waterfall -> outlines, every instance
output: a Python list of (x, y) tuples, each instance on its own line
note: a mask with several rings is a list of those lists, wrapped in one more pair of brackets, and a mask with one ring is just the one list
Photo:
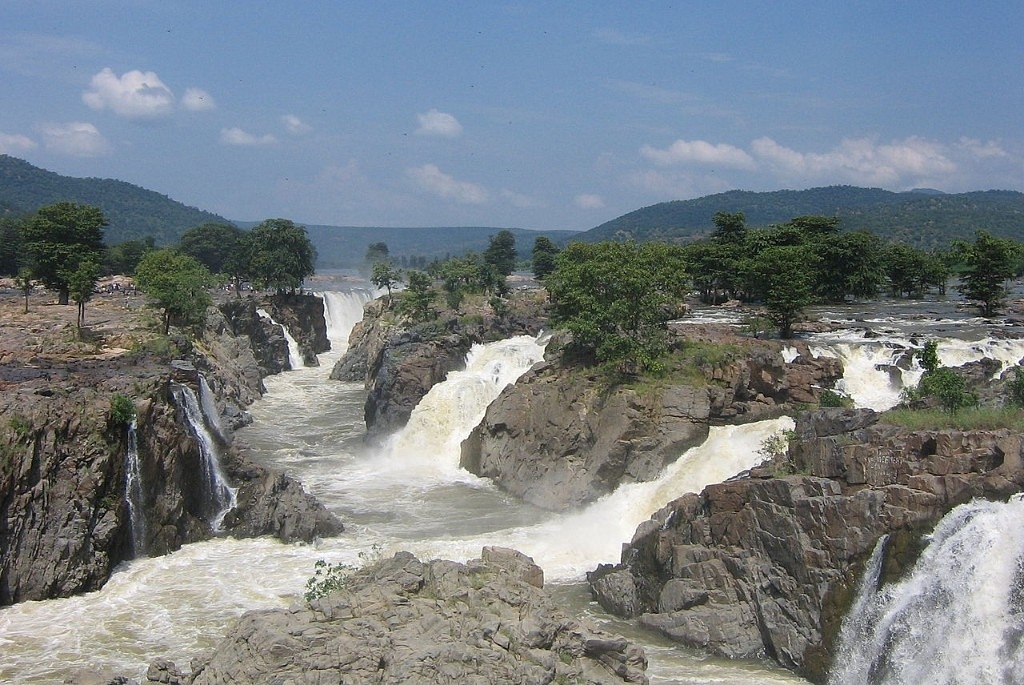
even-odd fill
[(291, 369), (301, 369), (304, 365), (304, 361), (297, 342), (291, 334), (286, 326), (278, 322), (265, 310), (261, 308), (256, 310), (259, 316), (266, 318), (271, 321), (272, 324), (280, 326), (288, 345), (289, 355), (289, 364)]
[(482, 419), (488, 406), (506, 386), (513, 383), (535, 363), (543, 359), (544, 348), (547, 341), (524, 335), (492, 343), (474, 345), (467, 355), (465, 370), (450, 372), (444, 381), (434, 385), (415, 407), (405, 427), (389, 439), (384, 450), (387, 460), (400, 462), (405, 470), (411, 469), (424, 476), (445, 478), (459, 472), (469, 478), (473, 477), (459, 468), (460, 444)]
[(347, 349), (349, 335), (354, 327), (362, 318), (364, 305), (376, 297), (376, 293), (368, 289), (356, 289), (347, 291), (328, 291), (319, 293), (324, 303), (324, 313), (327, 330), (327, 336), (331, 343), (332, 351), (342, 352)]
[(206, 425), (221, 442), (227, 444), (230, 440), (222, 424), (214, 395), (209, 385), (204, 376), (200, 373), (199, 378), (199, 387), (200, 391), (199, 398), (200, 408), (202, 409)]
[(928, 545), (907, 578), (876, 590), (877, 582), (864, 582), (852, 613), (846, 618), (829, 685), (883, 685), (991, 683), (1003, 684), (1020, 683), (1024, 669), (1024, 501), (1019, 496), (1005, 503), (977, 501), (957, 507), (943, 518), (928, 539)]
[(145, 514), (142, 483), (137, 444), (137, 420), (133, 418), (127, 429), (127, 437), (125, 498), (128, 506), (128, 510), (133, 552), (135, 557), (143, 556), (145, 552)]
[(218, 445), (207, 424), (204, 412), (194, 391), (188, 386), (173, 383), (172, 391), (178, 405), (182, 410), (199, 444), (201, 455), (202, 484), (211, 507), (211, 529), (216, 532), (221, 530), (221, 525), (225, 516), (236, 504), (236, 491), (228, 484), (220, 466)]

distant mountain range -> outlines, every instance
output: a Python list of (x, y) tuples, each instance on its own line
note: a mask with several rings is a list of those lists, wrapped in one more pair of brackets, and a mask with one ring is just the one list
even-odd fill
[(658, 240), (681, 241), (696, 239), (710, 233), (714, 227), (712, 221), (715, 212), (744, 212), (748, 226), (756, 227), (782, 223), (801, 215), (839, 216), (843, 230), (869, 230), (888, 240), (910, 244), (920, 248), (946, 247), (953, 239), (971, 239), (977, 229), (987, 230), (996, 235), (1024, 241), (1024, 193), (1013, 191), (982, 191), (953, 194), (927, 189), (898, 193), (885, 190), (847, 186), (831, 186), (798, 191), (786, 190), (769, 192), (731, 191), (690, 200), (665, 202), (633, 211), (584, 233), (586, 240)]
[[(845, 185), (818, 188), (767, 192), (731, 191), (690, 200), (665, 202), (636, 210), (584, 232), (512, 229), (520, 256), (528, 256), (535, 238), (544, 234), (560, 245), (572, 240), (664, 240), (680, 242), (697, 239), (710, 233), (715, 212), (744, 212), (750, 227), (767, 226), (810, 214), (840, 217), (843, 230), (869, 230), (889, 240), (903, 242), (922, 248), (945, 247), (954, 239), (970, 239), (978, 228), (1024, 242), (1024, 192), (994, 190), (951, 194), (925, 188), (902, 193)], [(227, 222), (247, 229), (254, 224), (229, 221), (221, 216), (185, 205), (153, 191), (118, 180), (66, 177), (6, 155), (0, 155), (0, 215), (23, 215), (54, 202), (68, 200), (98, 206), (110, 222), (104, 234), (107, 245), (152, 236), (158, 245), (175, 244), (185, 230), (207, 222)], [(442, 258), (486, 249), (489, 237), (504, 229), (491, 227), (360, 227), (305, 225), (318, 252), (318, 268), (339, 268), (359, 266), (370, 242), (385, 242), (393, 256)]]

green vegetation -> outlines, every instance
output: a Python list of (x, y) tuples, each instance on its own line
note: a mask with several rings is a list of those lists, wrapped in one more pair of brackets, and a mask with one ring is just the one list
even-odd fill
[(374, 261), (370, 280), (374, 285), (387, 291), (388, 303), (392, 301), (392, 288), (396, 286), (402, 282), (402, 274), (401, 270), (394, 267), (389, 261)]
[(321, 559), (314, 562), (314, 575), (307, 579), (303, 596), (307, 603), (322, 598), (334, 592), (346, 588), (349, 576), (356, 570), (353, 566), (342, 564), (331, 564)]
[(559, 250), (555, 244), (546, 236), (538, 236), (534, 242), (531, 255), (531, 266), (534, 277), (539, 280), (545, 279), (557, 267), (557, 257)]
[(165, 248), (147, 254), (138, 265), (136, 277), (139, 288), (147, 294), (153, 306), (163, 311), (163, 333), (167, 335), (171, 324), (190, 326), (200, 325), (205, 319), (206, 310), (213, 302), (206, 289), (213, 284), (213, 278), (207, 269), (193, 258), (169, 248)]
[(126, 427), (130, 425), (134, 419), (136, 414), (134, 403), (129, 397), (120, 393), (116, 393), (111, 399), (109, 414), (109, 422), (115, 426)]
[(882, 421), (914, 430), (990, 430), (1009, 429), (1017, 431), (1024, 431), (1024, 413), (1018, 407), (971, 407), (952, 413), (942, 408), (911, 409), (906, 407), (898, 407), (883, 413), (881, 417)]
[(958, 241), (954, 244), (964, 265), (964, 269), (960, 276), (961, 282), (960, 291), (967, 300), (978, 301), (983, 317), (992, 317), (998, 309), (1004, 306), (1008, 291), (1006, 283), (1015, 273), (1017, 262), (1021, 254), (1021, 245), (1010, 240), (996, 237), (985, 231), (977, 231), (974, 243)]
[(68, 304), (72, 277), (83, 262), (98, 263), (101, 259), (103, 247), (103, 228), (107, 222), (101, 211), (95, 207), (67, 202), (59, 202), (40, 209), (22, 228), (22, 239), (32, 275), (49, 289), (57, 291), (59, 304)]
[(178, 248), (182, 253), (192, 257), (205, 266), (211, 274), (226, 274), (234, 276), (245, 259), (237, 259), (242, 249), (240, 242), (246, 234), (234, 224), (210, 222), (189, 229), (182, 234)]
[(512, 273), (516, 265), (516, 238), (509, 230), (503, 230), (489, 238), (489, 244), (483, 255), (484, 264), (492, 268), (500, 277), (504, 278)]
[(272, 288), (282, 295), (288, 290), (293, 292), (302, 285), (303, 280), (315, 272), (316, 252), (306, 233), (306, 228), (286, 219), (269, 219), (260, 223), (247, 234), (244, 240), (249, 276), (258, 286)]
[(84, 324), (85, 312), (85, 303), (91, 299), (97, 281), (100, 275), (100, 266), (89, 258), (79, 262), (75, 269), (68, 278), (68, 287), (70, 295), (77, 305), (77, 315), (76, 322), (77, 328), (81, 329)]
[(552, 323), (570, 330), (573, 338), (566, 352), (572, 356), (613, 369), (621, 375), (632, 376), (661, 368), (662, 359), (668, 351), (667, 321), (677, 315), (676, 307), (685, 294), (688, 282), (680, 248), (658, 243), (572, 243), (558, 255), (556, 270), (547, 277), (547, 286), (553, 306)]

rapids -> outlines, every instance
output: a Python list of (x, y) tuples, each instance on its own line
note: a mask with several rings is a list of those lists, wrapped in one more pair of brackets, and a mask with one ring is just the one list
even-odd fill
[[(269, 538), (240, 540), (224, 537), (187, 546), (170, 555), (124, 563), (101, 591), (66, 599), (23, 603), (0, 610), (0, 682), (53, 683), (79, 673), (104, 669), (142, 680), (149, 661), (166, 656), (186, 669), (190, 659), (218, 642), (234, 619), (247, 610), (286, 607), (299, 599), (316, 560), (358, 565), (365, 556), (407, 549), (422, 557), (471, 558), (486, 544), (513, 546), (534, 557), (545, 573), (548, 584), (573, 608), (647, 645), (652, 683), (780, 684), (805, 682), (767, 663), (724, 661), (671, 644), (600, 612), (580, 580), (599, 563), (617, 562), (621, 544), (630, 539), (636, 526), (673, 497), (728, 478), (760, 461), (758, 450), (764, 438), (793, 424), (787, 419), (713, 429), (706, 443), (686, 453), (654, 482), (624, 486), (589, 507), (565, 515), (542, 511), (508, 497), (486, 482), (458, 468), (457, 446), (492, 398), (542, 355), (543, 340), (518, 338), (473, 349), (464, 372), (456, 373), (429, 394), (406, 429), (378, 448), (363, 442), (362, 404), (366, 396), (362, 384), (327, 381), (330, 370), (347, 345), (347, 336), (372, 294), (369, 290), (323, 293), (332, 350), (321, 356), (319, 367), (301, 367), (266, 379), (267, 395), (249, 408), (255, 422), (235, 435), (260, 462), (289, 472), (345, 521), (344, 534), (312, 544), (283, 544)], [(908, 381), (865, 361), (861, 404), (886, 403), (870, 393), (880, 390), (875, 373), (884, 373), (886, 387)], [(822, 353), (838, 354), (837, 341), (815, 340)], [(866, 357), (866, 345), (851, 345), (850, 358)], [(857, 396), (855, 373), (846, 379)]]

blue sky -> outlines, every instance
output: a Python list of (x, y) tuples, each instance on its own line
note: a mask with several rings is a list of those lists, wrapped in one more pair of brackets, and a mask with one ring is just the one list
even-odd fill
[(847, 184), (902, 190), (925, 186), (952, 192), (996, 188), (1024, 191), (1024, 2), (999, 1), (663, 2), (349, 2), (0, 0), (0, 151), (62, 174), (122, 179), (238, 221), (282, 217), (308, 224), (411, 226), (469, 225), (545, 229), (587, 229), (639, 207), (733, 189), (768, 190)]

